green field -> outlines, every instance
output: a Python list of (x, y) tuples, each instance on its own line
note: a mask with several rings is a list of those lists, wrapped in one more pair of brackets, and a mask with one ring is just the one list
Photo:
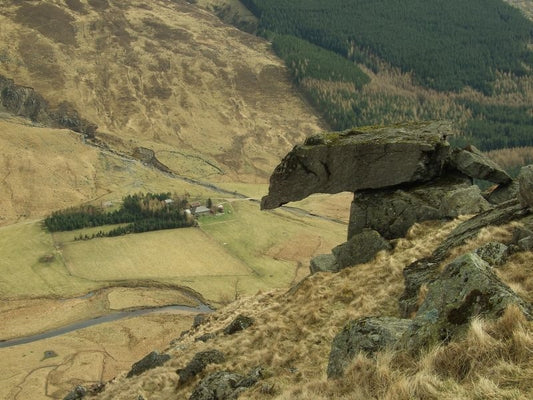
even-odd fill
[(2, 298), (70, 297), (100, 288), (132, 281), (139, 282), (158, 282), (189, 287), (199, 292), (207, 299), (214, 302), (230, 301), (237, 296), (277, 287), (287, 287), (299, 276), (307, 273), (309, 260), (314, 254), (325, 253), (344, 240), (346, 233), (345, 225), (283, 211), (261, 212), (257, 202), (241, 200), (225, 204), (226, 215), (200, 217), (200, 228), (183, 228), (74, 242), (75, 237), (102, 228), (90, 228), (69, 232), (49, 233), (43, 230), (39, 220), (0, 228), (0, 250), (3, 256), (0, 260), (0, 294)]

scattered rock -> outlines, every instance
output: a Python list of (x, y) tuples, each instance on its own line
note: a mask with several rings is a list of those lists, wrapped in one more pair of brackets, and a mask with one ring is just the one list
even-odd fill
[(128, 373), (126, 377), (130, 378), (134, 376), (139, 375), (146, 371), (160, 366), (170, 359), (170, 355), (166, 354), (161, 354), (157, 351), (153, 351), (146, 356), (144, 358), (133, 364), (131, 369)]
[(499, 242), (488, 242), (474, 251), (477, 255), (491, 266), (496, 266), (504, 264), (507, 259), (508, 254), (509, 250), (508, 246)]
[(205, 315), (206, 314), (197, 314), (194, 318), (192, 326), (192, 329), (194, 329), (198, 327), (203, 324), (206, 320), (207, 319)]
[(361, 232), (353, 236), (352, 236), (350, 240), (334, 248), (332, 252), (335, 257), (335, 264), (338, 270), (351, 266), (371, 261), (378, 252), (382, 250), (390, 250), (392, 247), (390, 243), (380, 235), (376, 230), (366, 229)]
[(310, 138), (302, 145), (295, 146), (276, 168), (270, 179), (269, 194), (262, 199), (261, 209), (270, 209), (278, 207), (288, 202), (302, 199), (313, 193), (336, 193), (344, 191), (356, 192), (360, 190), (386, 188), (401, 184), (427, 182), (440, 175), (450, 151), (449, 145), (445, 138), (451, 131), (451, 125), (441, 122), (418, 123), (397, 127), (355, 129), (339, 133), (328, 133)]
[(467, 330), (469, 321), (476, 316), (481, 316), (485, 318), (495, 318), (501, 316), (508, 305), (515, 303), (530, 320), (533, 315), (531, 305), (524, 301), (497, 277), (489, 265), (474, 253), (469, 253), (458, 258), (448, 265), (437, 279), (429, 285), (427, 294), (414, 319), (402, 338), (401, 345), (414, 353), (430, 345), (448, 341)]
[(208, 350), (202, 352), (196, 353), (192, 360), (187, 364), (185, 368), (176, 370), (176, 372), (179, 376), (179, 383), (184, 384), (188, 382), (205, 369), (207, 365), (212, 364), (219, 364), (224, 362), (225, 360), (223, 353), (218, 350)]
[(44, 351), (44, 354), (42, 360), (44, 360), (50, 358), (57, 357), (58, 355), (55, 351), (51, 350), (46, 350), (48, 351)]
[(65, 396), (63, 400), (78, 400), (82, 399), (86, 396), (87, 392), (86, 388), (80, 385), (77, 385), (71, 392)]
[(318, 255), (311, 259), (310, 264), (310, 273), (313, 274), (319, 272), (338, 272), (338, 267), (336, 263), (336, 257), (332, 254), (322, 254)]
[(189, 399), (190, 400), (230, 400), (237, 399), (239, 395), (247, 389), (255, 384), (258, 380), (262, 378), (262, 369), (259, 367), (253, 370), (246, 376), (226, 371), (221, 371), (210, 374), (200, 382), (193, 392)]
[(533, 208), (533, 165), (529, 165), (521, 168), (518, 178), (519, 186), (519, 199), (521, 206), (526, 207)]
[(388, 347), (394, 346), (399, 340), (409, 327), (410, 320), (388, 317), (367, 317), (349, 322), (337, 336), (333, 339), (327, 370), (328, 378), (340, 378), (351, 361), (361, 352), (371, 355)]
[(207, 333), (195, 338), (195, 341), (199, 341), (206, 342), (216, 337), (216, 334), (212, 333)]
[(230, 335), (243, 330), (251, 326), (255, 322), (253, 318), (246, 316), (242, 315), (238, 315), (227, 327), (225, 327), (223, 331), (225, 335)]
[(454, 149), (451, 154), (450, 160), (450, 164), (459, 171), (470, 177), (499, 184), (509, 184), (513, 179), (496, 163), (486, 156), (474, 146), (470, 145), (463, 149)]

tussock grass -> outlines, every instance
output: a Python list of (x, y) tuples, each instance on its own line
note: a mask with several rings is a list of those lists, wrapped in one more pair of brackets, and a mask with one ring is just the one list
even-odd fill
[[(215, 348), (224, 352), (227, 360), (224, 364), (208, 366), (206, 373), (225, 369), (244, 373), (258, 364), (266, 368), (266, 378), (240, 396), (244, 399), (401, 399), (529, 399), (533, 393), (533, 324), (525, 319), (516, 307), (509, 307), (500, 319), (493, 321), (473, 320), (465, 337), (446, 346), (435, 346), (417, 357), (399, 349), (379, 352), (374, 359), (361, 354), (354, 359), (341, 379), (327, 380), (326, 369), (332, 339), (348, 320), (371, 315), (398, 316), (397, 299), (403, 288), (402, 269), (414, 259), (428, 256), (440, 242), (459, 222), (455, 221), (445, 224), (425, 223), (414, 226), (405, 239), (397, 240), (393, 252), (381, 252), (373, 262), (346, 269), (336, 274), (320, 273), (308, 277), (288, 291), (268, 291), (249, 298), (241, 298), (209, 317), (207, 323), (192, 331), (168, 350), (174, 356), (169, 365), (131, 381), (133, 385), (123, 385), (120, 379), (110, 385), (99, 399), (127, 399), (139, 394), (154, 399), (187, 398), (200, 377), (186, 387), (177, 386), (177, 376), (172, 375), (172, 369), (182, 367), (198, 351)], [(208, 332), (214, 332), (230, 323), (240, 313), (254, 317), (257, 322), (245, 331), (231, 336), (220, 335), (206, 343), (193, 342), (195, 337)], [(504, 271), (529, 260), (524, 254), (502, 267)], [(496, 236), (507, 237), (510, 226), (493, 231)], [(487, 230), (477, 240), (484, 241), (492, 234)], [(513, 273), (504, 272), (509, 280)]]

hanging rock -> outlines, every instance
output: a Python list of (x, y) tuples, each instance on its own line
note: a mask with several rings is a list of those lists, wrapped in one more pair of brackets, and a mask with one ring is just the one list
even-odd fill
[(369, 128), (355, 129), (338, 133), (328, 133), (308, 138), (305, 143), (294, 147), (276, 168), (270, 179), (269, 194), (262, 199), (261, 209), (270, 209), (278, 207), (288, 202), (302, 199), (313, 193), (336, 193), (344, 191), (356, 192), (360, 190), (384, 188), (406, 183), (417, 183), (426, 182), (440, 175), (451, 150), (445, 136), (451, 133), (451, 125), (441, 122), (415, 123), (399, 127)]

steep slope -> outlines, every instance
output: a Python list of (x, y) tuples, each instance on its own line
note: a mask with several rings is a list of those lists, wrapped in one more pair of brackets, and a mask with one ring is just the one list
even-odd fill
[(283, 64), (270, 53), (268, 42), (225, 25), (213, 15), (185, 1), (158, 1), (150, 2), (113, 0), (107, 1), (48, 0), (36, 2), (4, 2), (0, 14), (0, 73), (22, 85), (33, 87), (53, 106), (67, 100), (87, 119), (97, 124), (102, 138), (112, 146), (129, 153), (138, 145), (154, 149), (159, 159), (179, 174), (221, 180), (264, 181), (268, 172), (286, 150), (306, 135), (319, 129), (320, 123), (311, 110), (292, 88)]

